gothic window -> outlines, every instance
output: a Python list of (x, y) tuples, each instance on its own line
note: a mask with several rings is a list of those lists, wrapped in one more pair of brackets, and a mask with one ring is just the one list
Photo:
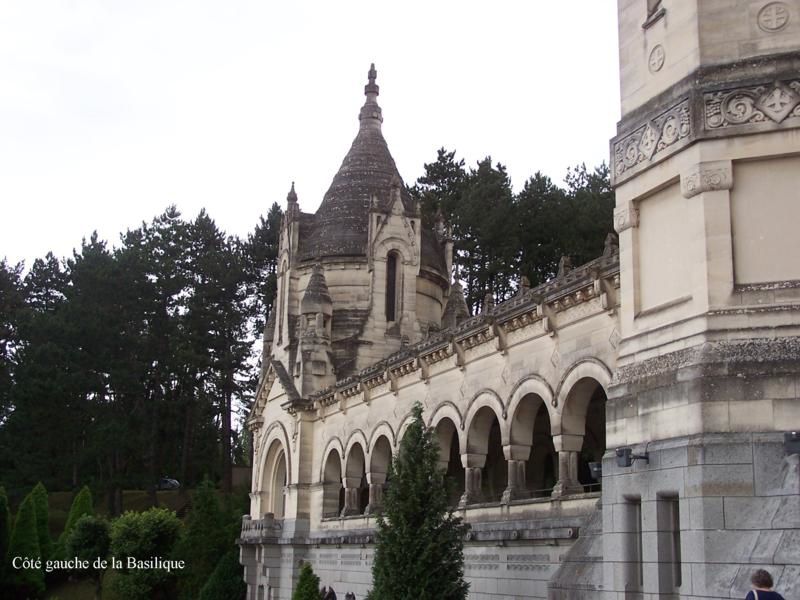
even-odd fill
[(397, 320), (398, 299), (400, 296), (400, 281), (399, 254), (393, 250), (387, 257), (386, 282), (386, 305), (385, 310), (387, 322), (392, 322)]
[(284, 305), (285, 303), (284, 298), (286, 294), (286, 285), (287, 281), (286, 272), (286, 263), (282, 264), (278, 285), (278, 296), (279, 294), (278, 303), (278, 344), (282, 344), (284, 313)]

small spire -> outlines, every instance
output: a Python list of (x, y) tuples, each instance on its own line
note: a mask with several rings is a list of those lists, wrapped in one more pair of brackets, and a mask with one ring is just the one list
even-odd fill
[(296, 182), (292, 181), (291, 188), (287, 196), (287, 202), (290, 203), (297, 203), (298, 199), (297, 195), (295, 191), (295, 183)]
[(381, 109), (377, 103), (377, 97), (379, 94), (379, 87), (375, 82), (378, 75), (373, 62), (368, 72), (368, 82), (364, 89), (366, 101), (360, 112), (359, 117), (362, 128), (366, 127), (379, 129), (383, 120), (382, 118)]

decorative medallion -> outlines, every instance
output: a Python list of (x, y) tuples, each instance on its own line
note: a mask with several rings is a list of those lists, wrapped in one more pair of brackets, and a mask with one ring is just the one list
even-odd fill
[(770, 118), (774, 121), (779, 123), (788, 116), (800, 99), (796, 93), (791, 89), (777, 82), (776, 82), (773, 88), (768, 91), (757, 100), (756, 107), (762, 111)]
[(781, 30), (785, 28), (789, 21), (790, 14), (788, 6), (783, 2), (770, 2), (760, 9), (757, 16), (757, 21), (759, 28), (768, 33), (773, 33)]
[(648, 66), (651, 73), (656, 73), (662, 68), (665, 61), (665, 51), (662, 45), (658, 44), (651, 50), (648, 61)]

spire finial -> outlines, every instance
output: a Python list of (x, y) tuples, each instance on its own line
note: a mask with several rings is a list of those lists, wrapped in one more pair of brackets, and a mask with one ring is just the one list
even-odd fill
[(377, 103), (377, 97), (379, 94), (379, 86), (375, 83), (377, 76), (377, 71), (373, 62), (368, 72), (368, 82), (364, 89), (366, 100), (365, 104), (362, 108), (359, 117), (362, 128), (366, 127), (376, 129), (380, 129), (380, 124), (382, 120), (381, 110)]

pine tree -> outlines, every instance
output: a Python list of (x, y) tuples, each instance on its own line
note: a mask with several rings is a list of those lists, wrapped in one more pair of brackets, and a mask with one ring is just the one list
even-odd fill
[(292, 596), (292, 600), (319, 600), (320, 595), (319, 586), (320, 581), (318, 576), (314, 573), (310, 563), (307, 562), (302, 565), (296, 588)]
[[(34, 559), (40, 556), (40, 551), (38, 542), (37, 521), (34, 497), (30, 493), (20, 505), (16, 518), (14, 529), (9, 544), (8, 556), (15, 557), (26, 557)], [(17, 569), (9, 568), (7, 584), (12, 590), (12, 598), (35, 598), (41, 596), (45, 590), (44, 573), (41, 569)]]
[(42, 560), (45, 561), (52, 557), (51, 539), (49, 529), (49, 513), (48, 494), (46, 489), (40, 481), (33, 489), (30, 493), (33, 497), (36, 515), (38, 539)]
[(390, 469), (391, 484), (387, 490), (383, 512), (377, 517), (376, 546), (372, 573), (375, 586), (369, 597), (382, 600), (465, 600), (469, 587), (463, 578), (463, 538), (467, 527), (448, 509), (445, 477), (438, 467), (439, 453), (438, 443), (432, 432), (424, 426), (421, 406), (418, 402), (413, 409), (413, 419), (401, 441), (399, 452)]

